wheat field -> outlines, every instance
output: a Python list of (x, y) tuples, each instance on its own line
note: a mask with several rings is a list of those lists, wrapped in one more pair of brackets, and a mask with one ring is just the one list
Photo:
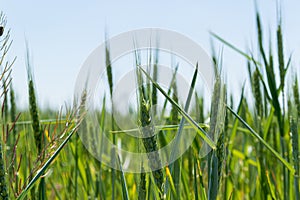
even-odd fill
[[(157, 60), (145, 70), (138, 65), (140, 59), (136, 56), (136, 78), (141, 86), (137, 92), (137, 120), (141, 128), (139, 132), (143, 137), (135, 140), (126, 138), (117, 127), (112, 112), (104, 106), (98, 109), (99, 123), (103, 130), (113, 134), (108, 136), (113, 144), (124, 141), (133, 150), (149, 153), (155, 152), (173, 139), (175, 135), (187, 130), (196, 134), (192, 144), (182, 156), (166, 166), (157, 169), (163, 160), (157, 152), (148, 157), (148, 166), (141, 165), (141, 173), (130, 173), (123, 171), (121, 166), (117, 169), (111, 168), (92, 156), (83, 145), (79, 135), (80, 131), (93, 136), (93, 123), (86, 118), (86, 94), (82, 94), (79, 103), (65, 106), (61, 111), (39, 108), (33, 72), (28, 53), (28, 60), (26, 64), (28, 85), (23, 87), (29, 91), (29, 108), (21, 111), (15, 97), (14, 80), (10, 72), (14, 69), (14, 60), (5, 60), (13, 39), (5, 26), (6, 16), (2, 13), (0, 17), (0, 46), (1, 84), (1, 104), (0, 183), (0, 199), (152, 199), (299, 199), (299, 140), (300, 110), (298, 65), (292, 65), (293, 56), (285, 51), (284, 37), (281, 23), (279, 22), (276, 30), (272, 30), (275, 37), (268, 42), (266, 26), (257, 11), (255, 18), (258, 33), (251, 40), (257, 43), (258, 51), (249, 53), (229, 42), (217, 33), (211, 33), (212, 40), (222, 44), (225, 51), (234, 51), (237, 57), (242, 57), (247, 61), (248, 79), (251, 84), (249, 89), (252, 95), (245, 95), (245, 87), (240, 91), (234, 91), (239, 94), (239, 99), (235, 100), (230, 92), (229, 94), (224, 73), (228, 79), (234, 79), (226, 69), (222, 68), (222, 55), (218, 56), (212, 52), (212, 60), (214, 64), (215, 79), (214, 88), (209, 108), (205, 103), (207, 97), (200, 93), (193, 96), (195, 104), (190, 104), (189, 100), (179, 103), (176, 80), (166, 90), (157, 81)], [(171, 112), (165, 112), (163, 116), (167, 123), (156, 136), (152, 133), (158, 128), (153, 122), (158, 113), (153, 113), (152, 108), (157, 102), (158, 94), (166, 102), (163, 108), (170, 106)], [(101, 101), (111, 103), (114, 90), (114, 75), (108, 49), (105, 56), (107, 84), (110, 92)], [(190, 79), (190, 91), (195, 87), (198, 67), (195, 62), (195, 74)], [(212, 150), (203, 157), (198, 154), (205, 143)], [(111, 155), (119, 162), (124, 162), (113, 149)], [(143, 172), (143, 167), (153, 169), (149, 172)], [(190, 112), (185, 111), (191, 105)]]

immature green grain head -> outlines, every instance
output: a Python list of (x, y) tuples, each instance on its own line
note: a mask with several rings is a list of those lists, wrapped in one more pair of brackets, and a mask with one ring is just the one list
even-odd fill
[(279, 65), (280, 79), (280, 84), (283, 89), (284, 89), (285, 79), (286, 73), (289, 65), (288, 63), (286, 67), (285, 65), (284, 58), (284, 54), (283, 37), (281, 24), (278, 24), (277, 33), (277, 42), (278, 60)]
[(225, 86), (222, 85), (220, 77), (217, 77), (216, 82), (214, 86), (214, 88), (211, 106), (210, 123), (210, 136), (216, 141), (217, 141), (219, 136), (222, 131), (224, 126), (225, 116), (225, 110), (226, 112), (225, 105)]
[(299, 165), (300, 161), (299, 148), (298, 126), (296, 121), (292, 118), (290, 122), (290, 130), (292, 138), (292, 152), (294, 164), (295, 173), (294, 182), (294, 187), (295, 199), (299, 199), (300, 195), (299, 188)]
[(220, 183), (222, 175), (223, 166), (225, 158), (225, 134), (224, 132), (226, 131), (222, 131), (218, 139), (217, 144), (217, 150), (218, 166), (218, 185), (220, 185)]
[(254, 95), (255, 101), (255, 105), (256, 111), (258, 116), (262, 116), (263, 109), (262, 106), (262, 96), (261, 92), (260, 83), (259, 72), (257, 68), (254, 72), (252, 78), (253, 76), (253, 83), (252, 81)]
[[(11, 122), (14, 122), (16, 119), (16, 105), (15, 98), (15, 94), (12, 84), (10, 86), (10, 106), (11, 106), (10, 110)], [(14, 130), (14, 133), (16, 133), (16, 128), (12, 129)]]
[(300, 118), (300, 106), (299, 91), (299, 86), (297, 77), (296, 76), (293, 88), (294, 97), (294, 101), (297, 108), (298, 118)]
[(299, 156), (299, 151), (298, 140), (299, 142), (298, 135), (298, 128), (297, 123), (293, 117), (290, 122), (290, 129), (292, 137), (292, 143), (293, 157), (295, 165), (295, 169), (299, 174), (299, 161), (300, 163)]
[(39, 119), (39, 115), (36, 100), (35, 91), (34, 87), (33, 80), (29, 80), (28, 86), (29, 94), (29, 98), (30, 112), (32, 120), (32, 129), (33, 127), (35, 141), (38, 151), (41, 152), (42, 148), (42, 132), (40, 126)]
[(220, 182), (222, 175), (223, 166), (225, 158), (225, 132), (227, 127), (226, 116), (225, 101), (226, 103), (226, 91), (225, 86), (224, 84), (221, 94), (223, 97), (221, 98), (220, 107), (221, 112), (218, 114), (220, 115), (218, 123), (222, 124), (218, 127), (222, 130), (218, 130), (220, 131), (220, 135), (218, 136), (217, 145), (217, 153), (216, 153), (218, 160), (218, 185), (220, 185)]
[(32, 121), (32, 127), (33, 129), (36, 146), (38, 150), (38, 152), (39, 154), (42, 150), (42, 140), (43, 140), (41, 127), (40, 126), (39, 115), (37, 103), (36, 98), (35, 89), (33, 79), (33, 74), (31, 66), (29, 62), (30, 62), (30, 57), (28, 47), (27, 49), (27, 67), (28, 83), (29, 103), (29, 108)]
[(216, 199), (222, 174), (223, 164), (225, 157), (225, 147), (224, 142), (225, 144), (224, 128), (226, 116), (226, 90), (225, 85), (222, 84), (220, 76), (217, 76), (216, 82), (215, 82), (212, 100), (211, 106), (210, 123), (210, 134), (217, 143), (216, 150), (213, 150), (210, 159), (209, 179), (208, 184), (209, 185), (208, 190), (208, 195), (209, 199)]
[(140, 181), (138, 191), (138, 200), (142, 200), (146, 199), (146, 192), (147, 194), (146, 187), (146, 173), (142, 172), (144, 171), (144, 169), (142, 165), (141, 168), (142, 173), (140, 175)]
[[(108, 80), (110, 92), (111, 97), (112, 99), (113, 87), (113, 79), (112, 70), (112, 66), (110, 58), (110, 54), (109, 45), (108, 40), (107, 42), (106, 40), (105, 47), (105, 51), (106, 61), (105, 59), (106, 65), (106, 69)], [(105, 39), (107, 40), (107, 38)]]
[[(179, 120), (178, 111), (176, 107), (172, 105), (171, 112), (171, 123), (174, 124), (178, 124), (179, 122)], [(172, 97), (174, 101), (178, 104), (178, 96), (177, 85), (176, 81), (175, 81), (172, 87), (173, 89), (173, 97)]]
[(163, 174), (161, 170), (157, 170), (161, 165), (161, 161), (159, 155), (157, 151), (158, 150), (157, 141), (155, 133), (155, 128), (153, 124), (152, 123), (152, 119), (150, 115), (150, 110), (151, 106), (149, 101), (146, 101), (144, 99), (141, 105), (141, 122), (143, 138), (143, 143), (147, 153), (154, 152), (151, 154), (147, 154), (149, 155), (148, 160), (149, 158), (150, 168), (154, 170), (153, 172), (154, 178), (154, 179), (159, 189), (161, 189), (161, 188), (163, 181)]
[(143, 81), (142, 76), (140, 72), (140, 69), (137, 69), (137, 75), (138, 83), (140, 87), (139, 90), (139, 105), (140, 119), (139, 119), (141, 127), (140, 131), (143, 137), (142, 141), (148, 156), (149, 164), (151, 166), (149, 166), (152, 170), (152, 174), (157, 187), (160, 191), (160, 195), (162, 195), (164, 177), (163, 173), (161, 169), (159, 169), (161, 165), (161, 160), (159, 155), (157, 151), (158, 150), (157, 139), (155, 132), (155, 128), (152, 121), (151, 112), (151, 104), (150, 97), (146, 94), (150, 95), (146, 88), (148, 88), (143, 86)]
[[(158, 57), (159, 51), (157, 50), (154, 52), (156, 53), (155, 56), (155, 61), (153, 67), (153, 78), (156, 82), (158, 79)], [(152, 105), (156, 105), (157, 103), (157, 91), (156, 87), (152, 84)]]

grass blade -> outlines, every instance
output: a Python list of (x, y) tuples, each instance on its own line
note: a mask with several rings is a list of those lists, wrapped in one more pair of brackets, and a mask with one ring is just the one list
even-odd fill
[(215, 143), (201, 127), (185, 112), (170, 96), (156, 83), (142, 67), (139, 67), (143, 73), (147, 76), (159, 91), (174, 105), (183, 116), (193, 127), (204, 141), (213, 149), (216, 149), (216, 145)]
[(122, 194), (122, 196), (124, 200), (128, 200), (129, 198), (127, 186), (125, 177), (122, 167), (119, 155), (117, 155), (117, 159), (119, 167), (120, 174), (121, 178)]
[(259, 134), (254, 131), (240, 116), (229, 107), (227, 105), (227, 108), (242, 124), (250, 131), (251, 135), (258, 139), (266, 148), (270, 150), (275, 157), (280, 161), (281, 161), (284, 166), (293, 174), (295, 173), (295, 171), (292, 165), (289, 163), (273, 149), (264, 139), (259, 136)]
[[(179, 128), (177, 132), (177, 136), (175, 142), (174, 148), (171, 151), (170, 160), (174, 161), (174, 156), (176, 155), (176, 151), (179, 149), (180, 141), (182, 141), (182, 131), (184, 127), (185, 123), (185, 118), (181, 118), (180, 125), (179, 123)], [(173, 163), (175, 164), (170, 164), (169, 169), (171, 174), (172, 174), (175, 167), (176, 167), (176, 171), (174, 175), (174, 182), (176, 187), (176, 191), (180, 192), (179, 186), (180, 184), (180, 175), (181, 161), (182, 160), (178, 159)], [(184, 111), (187, 112), (188, 112), (193, 94), (195, 85), (197, 79), (198, 69), (198, 64), (197, 62), (196, 66), (192, 80), (188, 95), (185, 105)], [(166, 189), (165, 193), (167, 193), (168, 188), (169, 184), (169, 179), (167, 179), (166, 185)]]

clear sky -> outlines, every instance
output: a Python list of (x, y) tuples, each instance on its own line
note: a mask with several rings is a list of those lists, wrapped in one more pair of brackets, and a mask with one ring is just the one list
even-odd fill
[[(133, 0), (121, 1), (97, 1), (93, 0), (85, 1), (58, 0), (46, 1), (20, 1), (0, 0), (0, 9), (6, 14), (8, 22), (7, 27), (12, 29), (12, 37), (14, 41), (9, 55), (10, 59), (17, 55), (17, 61), (13, 68), (13, 83), (17, 92), (17, 99), (23, 107), (27, 105), (27, 79), (25, 61), (26, 48), (24, 43), (27, 38), (31, 52), (38, 97), (40, 105), (45, 106), (49, 105), (56, 108), (66, 103), (71, 103), (76, 78), (82, 64), (92, 50), (104, 41), (105, 26), (110, 37), (129, 30), (147, 27), (156, 27), (170, 29), (186, 35), (201, 45), (210, 53), (210, 41), (209, 30), (213, 31), (234, 44), (244, 49), (255, 44), (255, 16), (254, 1), (250, 0), (239, 1), (235, 0), (218, 1), (214, 0), (210, 1), (160, 1), (156, 0), (150, 1)], [(300, 43), (300, 12), (300, 2), (295, 0), (284, 0), (283, 5), (283, 23), (286, 47), (287, 52), (293, 52), (295, 65), (299, 67)], [(224, 65), (231, 88), (240, 89), (246, 75), (245, 59), (225, 47), (224, 52)], [(268, 30), (272, 30), (273, 37), (275, 36), (274, 27), (276, 23), (276, 0), (265, 0), (258, 6), (262, 16), (264, 25)], [(216, 43), (218, 48), (222, 48), (220, 43)]]

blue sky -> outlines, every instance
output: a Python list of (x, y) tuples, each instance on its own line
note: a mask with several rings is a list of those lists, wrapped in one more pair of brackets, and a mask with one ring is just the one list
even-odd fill
[[(55, 0), (49, 1), (17, 1), (0, 0), (0, 9), (6, 14), (8, 21), (7, 27), (12, 29), (13, 44), (8, 58), (17, 57), (17, 61), (13, 68), (13, 83), (17, 92), (17, 98), (23, 108), (28, 103), (25, 58), (26, 49), (25, 42), (27, 38), (31, 52), (38, 97), (40, 105), (45, 106), (49, 105), (57, 109), (66, 102), (70, 104), (73, 96), (75, 81), (81, 66), (84, 61), (93, 50), (104, 41), (105, 26), (110, 37), (129, 30), (147, 27), (156, 27), (170, 29), (186, 35), (201, 45), (206, 51), (210, 53), (210, 30), (220, 35), (229, 41), (243, 49), (250, 46), (255, 46), (255, 17), (254, 4), (252, 0), (240, 1), (236, 0), (218, 1), (136, 1), (131, 0), (125, 1), (72, 1), (68, 0), (62, 1)], [(300, 3), (295, 0), (283, 1), (283, 23), (286, 48), (286, 52), (293, 52), (295, 65), (299, 66), (300, 44), (299, 13)], [(229, 78), (229, 86), (235, 90), (239, 90), (246, 77), (246, 70), (245, 59), (225, 47), (224, 52), (224, 66)], [(266, 0), (258, 5), (265, 26), (275, 37), (276, 11), (276, 0)], [(217, 49), (223, 47), (216, 42)]]

